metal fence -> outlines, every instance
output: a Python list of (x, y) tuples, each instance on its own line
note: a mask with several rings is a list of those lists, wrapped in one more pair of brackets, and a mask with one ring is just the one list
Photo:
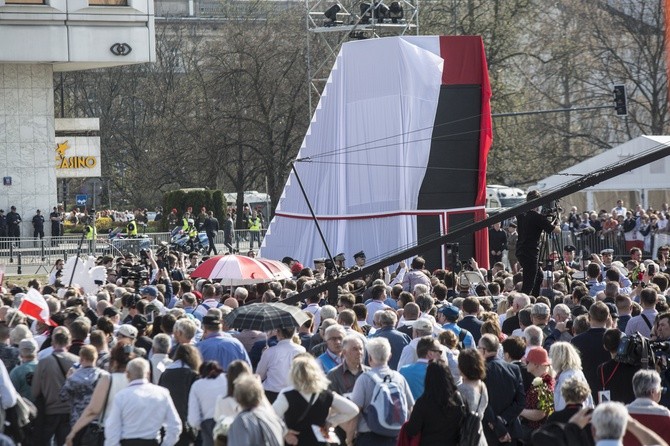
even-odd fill
[[(115, 238), (109, 239), (105, 235), (99, 234), (94, 244), (91, 240), (82, 240), (82, 236), (74, 234), (56, 237), (46, 236), (42, 239), (36, 238), (0, 238), (0, 260), (10, 263), (37, 264), (50, 264), (58, 258), (67, 258), (76, 254), (81, 242), (81, 254), (86, 255), (98, 256), (107, 254), (115, 256), (128, 253), (138, 255), (141, 248), (150, 248), (154, 249), (163, 242), (170, 244), (171, 238), (171, 233), (146, 233), (134, 238)], [(237, 230), (233, 236), (232, 245), (235, 250), (242, 253), (246, 253), (251, 249), (258, 250), (265, 234), (265, 229), (256, 234), (247, 230)], [(224, 234), (220, 231), (215, 238), (215, 245), (218, 252), (226, 252)]]

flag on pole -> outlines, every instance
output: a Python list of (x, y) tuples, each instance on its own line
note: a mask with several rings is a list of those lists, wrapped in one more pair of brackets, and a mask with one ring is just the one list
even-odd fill
[(18, 310), (31, 317), (48, 325), (55, 326), (56, 325), (50, 318), (50, 310), (44, 297), (34, 288), (31, 288), (22, 300)]

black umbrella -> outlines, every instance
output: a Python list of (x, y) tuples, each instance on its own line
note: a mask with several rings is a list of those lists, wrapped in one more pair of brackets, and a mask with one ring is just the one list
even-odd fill
[(300, 308), (280, 303), (256, 303), (236, 308), (226, 316), (225, 321), (228, 328), (257, 330), (266, 332), (274, 329), (299, 327), (308, 320), (308, 317)]

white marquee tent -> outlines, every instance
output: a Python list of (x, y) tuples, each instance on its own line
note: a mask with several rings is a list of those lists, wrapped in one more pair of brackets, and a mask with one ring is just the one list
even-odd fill
[[(664, 203), (670, 202), (670, 158), (664, 158), (607, 180), (601, 183), (565, 197), (561, 200), (561, 206), (568, 211), (570, 207), (574, 205), (580, 210), (597, 210), (602, 209), (611, 210), (616, 204), (616, 199), (624, 199), (624, 205), (629, 209), (641, 203), (645, 209), (651, 207), (658, 209)], [(613, 148), (542, 180), (530, 188), (541, 192), (556, 188), (573, 180), (578, 176), (587, 174), (606, 166), (627, 160), (644, 152), (670, 144), (670, 135), (655, 136), (644, 135)]]

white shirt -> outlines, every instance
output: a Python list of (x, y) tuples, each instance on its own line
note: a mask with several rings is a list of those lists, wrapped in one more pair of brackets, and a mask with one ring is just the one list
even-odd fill
[(111, 410), (105, 419), (105, 446), (119, 446), (121, 439), (158, 439), (160, 428), (165, 426), (165, 435), (162, 445), (167, 446), (174, 446), (177, 442), (182, 429), (182, 423), (168, 390), (162, 387), (151, 384), (145, 379), (131, 381), (126, 388), (118, 392), (113, 401)]
[(416, 351), (417, 345), (420, 339), (420, 337), (411, 340), (411, 342), (403, 348), (398, 364), (397, 369), (398, 370), (405, 365), (413, 364), (417, 361), (418, 357)]
[(264, 351), (257, 367), (256, 372), (262, 379), (264, 389), (273, 392), (279, 392), (290, 384), (288, 377), (293, 358), (300, 353), (305, 353), (305, 348), (299, 345), (294, 343), (289, 339), (285, 339), (279, 341), (275, 346), (271, 347)]
[(378, 311), (386, 309), (391, 308), (382, 301), (374, 300), (369, 303), (366, 306), (368, 312), (366, 320), (367, 324), (373, 325), (374, 314)]
[(153, 354), (150, 360), (152, 367), (152, 384), (158, 384), (159, 378), (169, 365), (173, 363), (173, 360), (169, 358), (168, 354)]
[(220, 302), (218, 300), (214, 298), (210, 298), (203, 301), (202, 304), (198, 305), (194, 311), (194, 313), (197, 313), (201, 318), (207, 315), (208, 311), (208, 309), (203, 306), (203, 304), (207, 305), (210, 309), (214, 308), (218, 308)]
[(321, 320), (320, 312), (321, 308), (318, 303), (310, 303), (302, 310), (311, 313), (314, 317), (313, 326), (314, 331), (318, 330), (320, 326)]
[(217, 400), (222, 396), (227, 395), (227, 379), (226, 374), (222, 373), (216, 378), (211, 379), (207, 378), (202, 378), (195, 381), (191, 387), (189, 394), (188, 407), (188, 421), (189, 425), (199, 429), (203, 420), (214, 419), (214, 413)]

